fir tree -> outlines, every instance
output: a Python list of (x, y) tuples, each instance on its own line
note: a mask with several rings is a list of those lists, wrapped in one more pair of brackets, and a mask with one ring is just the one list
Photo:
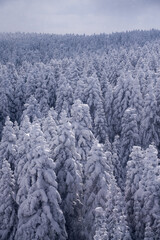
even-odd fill
[(72, 119), (71, 119), (74, 132), (75, 132), (75, 145), (78, 153), (80, 154), (81, 158), (82, 159), (80, 159), (83, 166), (84, 167), (86, 163), (88, 154), (95, 140), (95, 138), (91, 130), (92, 130), (92, 122), (91, 117), (89, 112), (89, 108), (87, 104), (81, 104), (83, 103), (79, 100), (76, 100), (72, 107), (71, 113), (72, 115)]
[(145, 152), (144, 165), (144, 169), (142, 175), (141, 181), (139, 183), (139, 188), (137, 192), (135, 198), (136, 202), (135, 200), (136, 221), (137, 224), (135, 233), (136, 233), (135, 237), (138, 238), (144, 238), (145, 230), (146, 227), (149, 222), (151, 229), (154, 233), (155, 240), (156, 239), (158, 239), (159, 235), (159, 228), (158, 228), (160, 220), (160, 212), (159, 195), (160, 183), (158, 178), (159, 172), (157, 153), (157, 152), (156, 148), (152, 145), (151, 145), (147, 148)]
[(14, 239), (14, 234), (15, 236), (17, 218), (16, 217), (16, 213), (15, 194), (15, 184), (13, 174), (11, 170), (10, 166), (6, 159), (4, 159), (2, 164), (2, 168), (0, 171), (0, 239), (5, 240), (10, 240)]
[(148, 91), (145, 96), (144, 100), (144, 104), (143, 115), (141, 126), (141, 130), (142, 146), (146, 149), (153, 141), (156, 145), (156, 147), (159, 143), (158, 136), (156, 129), (156, 114), (157, 104), (153, 88), (153, 84), (152, 83), (147, 87)]
[(55, 109), (57, 111), (58, 115), (59, 118), (60, 116), (60, 114), (65, 110), (67, 114), (68, 117), (72, 116), (71, 115), (71, 108), (73, 104), (74, 101), (73, 90), (70, 85), (66, 79), (67, 78), (63, 75), (61, 75), (58, 85), (57, 94), (56, 104)]
[[(47, 146), (39, 125), (38, 123), (34, 123), (31, 130), (30, 137), (31, 147), (28, 153), (28, 160), (24, 166), (22, 170), (24, 173), (23, 180), (20, 186), (19, 190), (17, 194), (17, 203), (19, 204), (18, 215), (19, 221), (16, 235), (16, 239), (57, 239), (66, 239), (67, 235), (65, 229), (65, 222), (63, 214), (60, 208), (61, 199), (59, 194), (57, 188), (56, 176), (54, 171), (55, 165), (52, 159), (49, 158)], [(23, 188), (25, 184), (26, 192), (24, 195)]]
[(106, 222), (106, 215), (104, 210), (102, 209), (104, 208), (98, 207), (95, 210), (95, 231), (94, 240), (109, 240), (109, 235), (107, 231)]
[(127, 214), (127, 218), (131, 232), (131, 235), (134, 240), (135, 238), (135, 236), (134, 235), (137, 222), (135, 217), (137, 213), (136, 212), (135, 205), (136, 193), (139, 189), (139, 184), (141, 180), (144, 166), (144, 154), (140, 147), (136, 146), (134, 146), (130, 155), (130, 159), (127, 164), (127, 174), (126, 178), (125, 195), (126, 204)]
[(87, 86), (85, 90), (86, 99), (86, 103), (89, 105), (91, 117), (92, 117), (93, 129), (95, 136), (100, 142), (100, 143), (104, 143), (105, 142), (105, 138), (107, 131), (107, 127), (104, 110), (103, 105), (103, 99), (100, 87), (100, 84), (95, 74), (94, 75), (89, 77), (87, 80)]
[(62, 204), (61, 204), (64, 214), (66, 221), (66, 226), (68, 234), (70, 239), (74, 239), (80, 237), (81, 219), (81, 198), (82, 186), (81, 171), (81, 167), (79, 163), (80, 156), (77, 152), (75, 146), (75, 139), (74, 134), (72, 130), (72, 127), (66, 116), (65, 111), (61, 115), (60, 125), (58, 129), (58, 134), (56, 140), (56, 146), (54, 152), (54, 158), (56, 165), (55, 171), (57, 176), (58, 186), (58, 190), (61, 196), (62, 200)]
[(137, 116), (135, 112), (135, 109), (128, 108), (124, 113), (124, 115), (122, 119), (122, 124), (121, 141), (120, 160), (123, 168), (121, 176), (125, 179), (126, 173), (125, 169), (127, 164), (128, 159), (129, 161), (129, 156), (131, 152), (133, 146), (139, 144), (139, 139), (137, 121)]
[[(2, 138), (0, 145), (0, 152), (1, 160), (2, 162), (4, 158), (5, 159), (10, 163), (10, 166), (13, 171), (16, 165), (17, 153), (17, 147), (16, 142), (17, 140), (14, 128), (13, 127), (13, 123), (11, 122), (9, 117), (7, 117), (6, 120), (5, 125), (3, 129)], [(2, 165), (2, 163), (1, 161), (1, 163), (0, 165)]]
[(51, 153), (51, 158), (53, 155), (54, 150), (56, 143), (55, 145), (55, 141), (57, 137), (58, 125), (57, 125), (55, 117), (52, 115), (56, 112), (54, 110), (50, 109), (48, 113), (48, 115), (44, 120), (42, 123), (42, 127), (44, 135), (45, 138), (47, 142)]
[(26, 115), (28, 116), (30, 121), (32, 122), (37, 118), (41, 118), (42, 116), (42, 115), (40, 111), (40, 106), (37, 101), (35, 97), (31, 95), (27, 102), (25, 103), (24, 108), (23, 114), (22, 116), (22, 120)]
[(96, 230), (94, 226), (95, 225), (94, 214), (93, 215), (94, 210), (98, 207), (100, 207), (104, 210), (105, 210), (108, 196), (108, 191), (111, 180), (110, 172), (111, 172), (109, 164), (107, 163), (107, 159), (103, 151), (102, 147), (96, 140), (90, 151), (88, 157), (85, 169), (85, 177), (86, 175), (84, 198), (84, 215), (85, 231), (86, 239), (93, 239)]

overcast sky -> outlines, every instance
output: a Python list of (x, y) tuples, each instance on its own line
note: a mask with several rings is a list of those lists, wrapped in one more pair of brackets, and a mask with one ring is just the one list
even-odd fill
[(0, 32), (30, 32), (53, 33), (63, 34), (68, 33), (84, 34), (103, 33), (109, 33), (117, 31), (123, 31), (135, 29), (149, 29), (153, 28), (160, 29), (160, 0), (0, 0)]

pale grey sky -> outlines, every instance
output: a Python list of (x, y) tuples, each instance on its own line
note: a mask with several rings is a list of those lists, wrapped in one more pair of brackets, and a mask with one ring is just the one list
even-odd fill
[(84, 34), (103, 33), (109, 33), (117, 31), (123, 31), (135, 29), (149, 29), (153, 28), (160, 29), (160, 0), (0, 0), (0, 32), (30, 32), (53, 33), (63, 34), (68, 33)]

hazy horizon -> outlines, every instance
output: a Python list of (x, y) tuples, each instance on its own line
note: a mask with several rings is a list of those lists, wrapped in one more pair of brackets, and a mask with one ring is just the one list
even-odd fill
[(33, 32), (40, 33), (67, 34), (84, 34), (89, 35), (94, 34), (118, 32), (136, 30), (141, 30), (160, 29), (160, 16), (159, 12), (160, 8), (160, 2), (157, 0), (95, 0), (83, 0), (79, 1), (75, 0), (67, 0), (69, 1), (60, 0), (57, 2), (54, 0), (34, 0), (30, 1), (22, 0), (0, 0), (0, 20), (2, 24), (0, 26), (0, 32), (24, 32), (29, 33)]

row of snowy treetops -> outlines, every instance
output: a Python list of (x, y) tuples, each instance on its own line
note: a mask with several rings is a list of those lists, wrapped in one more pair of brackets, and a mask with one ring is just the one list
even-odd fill
[(67, 35), (63, 36), (42, 34), (0, 34), (0, 133), (1, 137), (0, 148), (0, 239), (5, 240), (123, 240), (160, 240), (160, 91), (160, 32), (155, 30), (150, 31), (137, 31), (107, 35), (81, 36)]

